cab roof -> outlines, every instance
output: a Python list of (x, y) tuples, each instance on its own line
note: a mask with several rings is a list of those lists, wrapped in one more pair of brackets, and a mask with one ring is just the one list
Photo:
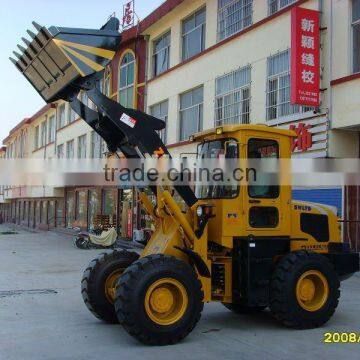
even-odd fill
[(275, 127), (271, 127), (267, 125), (261, 124), (241, 124), (239, 125), (227, 125), (221, 126), (200, 132), (195, 134), (190, 137), (195, 140), (199, 140), (205, 137), (210, 136), (219, 135), (227, 133), (232, 133), (242, 131), (256, 131), (274, 134), (291, 137), (296, 137), (296, 133), (291, 130), (282, 129)]

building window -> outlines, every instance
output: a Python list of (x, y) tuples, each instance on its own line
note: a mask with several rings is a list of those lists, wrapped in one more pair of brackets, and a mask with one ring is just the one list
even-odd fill
[(248, 124), (250, 121), (250, 94), (251, 72), (250, 66), (247, 66), (220, 77), (216, 79), (215, 115), (215, 126), (230, 124)]
[(65, 105), (64, 103), (60, 105), (58, 109), (58, 122), (57, 129), (60, 129), (65, 126)]
[(83, 190), (84, 191), (77, 191), (76, 194), (76, 208), (75, 215), (77, 224), (76, 225), (81, 227), (82, 228), (87, 228), (87, 191)]
[(75, 206), (76, 202), (75, 197), (75, 191), (68, 191), (66, 195), (66, 226), (70, 229), (73, 225), (75, 221)]
[(206, 8), (203, 8), (198, 11), (183, 21), (182, 26), (182, 59), (183, 61), (188, 59), (203, 51), (205, 48), (206, 21)]
[(180, 141), (187, 140), (190, 135), (202, 130), (203, 116), (203, 86), (192, 90), (181, 95), (180, 96)]
[(253, 2), (252, 0), (218, 0), (218, 42), (244, 29), (252, 24)]
[(96, 159), (102, 158), (104, 155), (104, 142), (100, 135), (94, 131), (92, 131), (91, 134), (91, 145), (90, 154), (91, 158)]
[(74, 157), (74, 140), (73, 140), (66, 142), (66, 158), (69, 159), (73, 159)]
[(22, 132), (20, 136), (20, 158), (22, 158), (25, 156), (25, 152), (26, 136), (27, 136), (25, 132)]
[(86, 158), (86, 133), (85, 135), (78, 137), (78, 158)]
[(171, 32), (169, 31), (153, 42), (153, 75), (156, 76), (164, 72), (169, 69), (170, 65), (170, 54), (171, 36)]
[(72, 109), (70, 104), (69, 102), (68, 110), (68, 114), (69, 124), (74, 122), (77, 118), (78, 117), (76, 112)]
[[(155, 117), (164, 121), (167, 127), (168, 111), (168, 100), (167, 100), (158, 104), (151, 106), (150, 111), (151, 115)], [(166, 143), (167, 138), (166, 127), (162, 130), (161, 130), (159, 134), (163, 142)]]
[(40, 147), (44, 147), (46, 144), (47, 128), (47, 122), (45, 121), (41, 123), (41, 134), (40, 143)]
[(353, 72), (355, 73), (360, 72), (360, 0), (353, 0), (352, 5), (352, 21), (353, 43)]
[[(111, 223), (113, 223), (112, 219), (116, 221), (117, 215), (117, 203), (118, 193), (117, 189), (104, 189), (103, 192), (103, 213), (104, 215), (108, 215), (111, 219)], [(129, 211), (127, 210), (123, 203), (123, 211), (125, 210), (126, 214)]]
[(101, 214), (101, 190), (99, 189), (91, 189), (90, 191), (89, 189), (88, 204), (88, 224), (89, 230), (94, 230), (95, 226), (95, 224), (96, 216)]
[(48, 131), (48, 142), (50, 143), (55, 141), (55, 116), (53, 115), (49, 118)]
[(57, 146), (57, 158), (59, 159), (63, 159), (64, 157), (64, 144), (61, 144)]
[(134, 92), (135, 72), (135, 59), (132, 53), (128, 52), (123, 58), (120, 65), (119, 78), (119, 95), (118, 99), (120, 104), (125, 107), (132, 108), (134, 107), (134, 96), (135, 90)]
[(284, 8), (290, 5), (296, 1), (297, 0), (268, 0), (269, 11), (269, 15), (271, 15)]
[(102, 90), (104, 95), (105, 95), (110, 98), (111, 96), (111, 73), (109, 68), (106, 69), (104, 80), (103, 83), (103, 88)]
[[(39, 147), (39, 126), (36, 126), (35, 129), (34, 147), (34, 150), (37, 150)], [(10, 157), (12, 157), (12, 153), (13, 147), (12, 149), (12, 145), (11, 143), (10, 150)]]
[(40, 220), (42, 224), (47, 224), (48, 222), (48, 212), (47, 201), (42, 201), (41, 204), (41, 220)]
[(290, 54), (289, 49), (276, 55), (269, 57), (267, 61), (267, 120), (270, 120), (289, 115), (303, 112), (310, 111), (312, 108), (295, 105), (290, 105)]

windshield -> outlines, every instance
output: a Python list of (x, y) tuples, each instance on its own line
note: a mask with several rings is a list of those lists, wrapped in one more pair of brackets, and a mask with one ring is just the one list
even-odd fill
[[(200, 145), (198, 153), (198, 159), (219, 159), (224, 158), (233, 159), (239, 157), (238, 143), (232, 139), (222, 139), (220, 140), (208, 141), (201, 144)], [(198, 199), (220, 199), (233, 198), (238, 195), (239, 186), (233, 185), (196, 185), (195, 190), (195, 194)]]

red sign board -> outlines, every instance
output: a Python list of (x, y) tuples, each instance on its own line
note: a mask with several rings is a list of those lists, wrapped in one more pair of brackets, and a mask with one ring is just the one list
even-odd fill
[(134, 26), (134, 14), (135, 16), (134, 7), (134, 0), (127, 2), (123, 7), (123, 12), (122, 25), (123, 29)]
[(130, 238), (132, 238), (133, 234), (132, 223), (132, 209), (128, 209), (127, 216), (127, 236)]
[(298, 126), (292, 125), (290, 126), (290, 130), (296, 131), (295, 132), (297, 136), (296, 138), (292, 138), (291, 148), (292, 152), (297, 151), (295, 150), (301, 151), (305, 151), (311, 148), (313, 144), (312, 137), (312, 133), (308, 130), (310, 130), (312, 126), (310, 125), (306, 125), (303, 123), (299, 123)]
[(291, 103), (295, 105), (315, 106), (316, 107), (320, 105), (320, 35), (319, 13), (318, 11), (295, 7), (291, 13)]

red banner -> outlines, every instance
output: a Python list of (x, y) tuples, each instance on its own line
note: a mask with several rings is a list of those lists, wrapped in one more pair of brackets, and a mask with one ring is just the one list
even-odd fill
[(320, 35), (319, 12), (317, 11), (296, 7), (291, 11), (291, 103), (299, 105), (312, 106), (316, 107), (320, 105)]
[(134, 25), (134, 14), (135, 16), (134, 7), (135, 7), (134, 0), (132, 0), (123, 5), (123, 13), (122, 24), (123, 30), (127, 28), (135, 26)]

